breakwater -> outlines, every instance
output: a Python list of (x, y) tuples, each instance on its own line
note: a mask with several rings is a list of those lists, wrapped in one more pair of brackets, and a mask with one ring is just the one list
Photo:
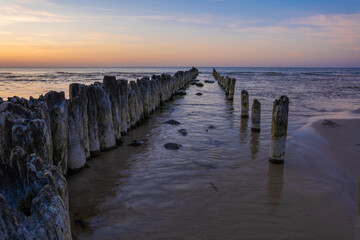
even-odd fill
[[(286, 146), (286, 142), (288, 123), (289, 102), (289, 98), (286, 96), (281, 96), (279, 99), (274, 101), (273, 106), (272, 116), (271, 139), (269, 156), (269, 160), (271, 163), (275, 163), (284, 164), (284, 159)], [(212, 75), (218, 81), (219, 85), (224, 89), (229, 100), (233, 100), (235, 89), (235, 85), (236, 79), (225, 76), (221, 76), (214, 67)], [(251, 118), (251, 131), (258, 132), (261, 130), (261, 103), (256, 99), (254, 99), (253, 102)], [(241, 90), (241, 118), (245, 119), (249, 118), (249, 94), (247, 90)]]
[(69, 86), (69, 99), (65, 99), (65, 93), (52, 91), (36, 99), (32, 98), (28, 99), (16, 97), (9, 98), (7, 102), (0, 99), (0, 176), (2, 180), (0, 184), (0, 205), (1, 209), (0, 228), (0, 239), (38, 238), (49, 239), (71, 239), (68, 209), (68, 202), (66, 182), (64, 176), (70, 172), (77, 171), (85, 166), (87, 159), (100, 153), (115, 148), (121, 144), (121, 135), (140, 124), (149, 117), (152, 112), (172, 97), (175, 92), (197, 76), (198, 70), (193, 68), (188, 71), (180, 71), (171, 76), (166, 74), (158, 75), (129, 82), (123, 79), (116, 80), (114, 76), (105, 76), (102, 84), (98, 82), (88, 85), (74, 83)]
[(215, 68), (213, 70), (213, 74), (214, 78), (218, 81), (218, 83), (225, 91), (226, 95), (229, 100), (233, 100), (235, 91), (235, 86), (236, 80), (235, 78), (231, 78), (227, 76), (222, 76), (217, 72)]

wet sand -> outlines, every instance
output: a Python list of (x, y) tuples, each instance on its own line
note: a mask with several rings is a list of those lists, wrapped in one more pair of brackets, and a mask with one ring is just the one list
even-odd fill
[(348, 174), (356, 181), (360, 176), (360, 119), (327, 119), (339, 125), (331, 126), (322, 125), (322, 121), (317, 121), (312, 124), (312, 126), (315, 130), (321, 137), (325, 139), (326, 143), (325, 151), (329, 153), (330, 159), (336, 167), (341, 168), (343, 172)]
[[(122, 147), (105, 153), (89, 162), (89, 168), (69, 178), (70, 207), (74, 239), (359, 239), (360, 234), (359, 223), (359, 179), (360, 174), (359, 161), (359, 120), (332, 120), (340, 125), (335, 128), (323, 127), (319, 121), (301, 129), (290, 131), (285, 164), (277, 165), (268, 163), (270, 111), (263, 113), (262, 132), (253, 134), (249, 128), (249, 120), (240, 120), (239, 103), (226, 101), (223, 91), (215, 84), (210, 84), (201, 89), (194, 87), (189, 88), (186, 96), (177, 98), (152, 116), (150, 120), (124, 137)], [(178, 151), (165, 150), (163, 146), (167, 142), (176, 142), (183, 145)], [(145, 145), (135, 148), (127, 145), (133, 141), (146, 139)], [(162, 123), (172, 118), (181, 122), (180, 127)], [(188, 132), (186, 138), (176, 131), (181, 128), (186, 128)], [(205, 94), (201, 97), (194, 95), (199, 91)], [(216, 128), (208, 128), (211, 124)]]

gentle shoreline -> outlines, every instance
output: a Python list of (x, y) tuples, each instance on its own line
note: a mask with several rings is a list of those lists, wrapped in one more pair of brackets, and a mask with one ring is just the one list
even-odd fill
[(359, 168), (360, 170), (360, 161), (358, 161), (360, 154), (360, 109), (356, 109), (352, 111), (335, 113), (323, 116), (319, 116), (311, 118), (308, 123), (303, 126), (295, 135), (299, 135), (300, 141), (302, 145), (314, 152), (323, 153), (323, 157), (329, 157), (328, 160), (332, 160), (334, 164), (350, 175), (355, 180), (360, 177)]
[(343, 188), (344, 193), (344, 197), (348, 196), (349, 206), (359, 212), (360, 217), (360, 140), (360, 108), (349, 112), (341, 112), (323, 116), (314, 117), (295, 134), (295, 138), (288, 142), (298, 150), (294, 151), (302, 156), (304, 164), (308, 167), (312, 167), (319, 175), (336, 182)]
[(352, 231), (354, 240), (360, 238), (360, 145), (360, 108), (349, 112), (342, 112), (320, 117), (315, 117), (299, 131), (299, 137), (291, 143), (300, 146), (298, 150), (303, 157), (308, 167), (314, 168), (314, 172), (320, 175), (317, 177), (325, 179), (333, 184), (338, 185), (339, 196), (333, 197), (342, 203), (343, 211), (347, 211), (354, 224)]

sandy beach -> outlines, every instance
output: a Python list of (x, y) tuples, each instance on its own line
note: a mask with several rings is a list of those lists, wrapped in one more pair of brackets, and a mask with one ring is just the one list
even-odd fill
[(340, 186), (341, 197), (349, 207), (351, 211), (357, 212), (354, 216), (356, 220), (353, 229), (354, 236), (350, 239), (360, 239), (360, 109), (349, 112), (342, 112), (322, 117), (318, 117), (302, 128), (299, 132), (299, 136), (292, 144), (298, 145), (298, 151), (307, 159), (309, 166), (314, 167), (320, 176), (323, 175), (331, 181), (333, 181)]
[[(360, 176), (360, 113), (358, 113), (359, 117), (358, 119), (341, 119), (331, 118), (325, 120), (331, 121), (336, 124), (334, 126), (330, 125), (331, 126), (324, 125), (322, 120), (314, 122), (312, 125), (316, 132), (320, 136), (325, 139), (326, 143), (325, 150), (330, 157), (327, 161), (333, 161), (334, 164), (352, 177), (355, 182)], [(312, 147), (316, 148), (319, 146), (314, 146)]]

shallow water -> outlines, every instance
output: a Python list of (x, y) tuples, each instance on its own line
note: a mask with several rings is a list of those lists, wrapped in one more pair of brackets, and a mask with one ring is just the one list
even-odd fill
[[(186, 96), (176, 98), (154, 113), (147, 122), (124, 137), (122, 146), (88, 162), (89, 168), (68, 178), (73, 235), (79, 239), (358, 239), (360, 235), (359, 188), (358, 182), (332, 166), (325, 153), (303, 144), (304, 135), (311, 135), (311, 140), (321, 145), (324, 140), (317, 137), (309, 128), (303, 129), (304, 125), (310, 121), (310, 117), (319, 116), (360, 108), (359, 88), (360, 84), (360, 69), (320, 69), (218, 68), (219, 73), (232, 75), (237, 78), (234, 102), (226, 100), (224, 91), (216, 84), (207, 84), (203, 87), (189, 86)], [(287, 95), (290, 99), (288, 141), (285, 166), (268, 164), (272, 102), (281, 95)], [(240, 120), (240, 93), (242, 89), (248, 90), (251, 102), (255, 97), (262, 103), (262, 133), (251, 133), (250, 121)], [(135, 73), (121, 69), (98, 71), (91, 70), (98, 73), (97, 80), (101, 80), (103, 74), (108, 71), (120, 77), (130, 78), (138, 73), (145, 75), (161, 72), (172, 73), (179, 69), (134, 69)], [(199, 80), (213, 79), (210, 68), (200, 68)], [(183, 145), (178, 151), (165, 150), (163, 145), (168, 142), (174, 142)], [(128, 146), (131, 141), (146, 139), (145, 144), (136, 148)], [(182, 123), (178, 126), (162, 124), (171, 118)], [(183, 136), (177, 132), (181, 128), (185, 128), (189, 135)], [(64, 85), (77, 80), (79, 76), (65, 81)], [(63, 87), (55, 82), (58, 90), (68, 89)], [(197, 96), (196, 92), (202, 92), (203, 96)], [(48, 89), (53, 86), (44, 84)]]

